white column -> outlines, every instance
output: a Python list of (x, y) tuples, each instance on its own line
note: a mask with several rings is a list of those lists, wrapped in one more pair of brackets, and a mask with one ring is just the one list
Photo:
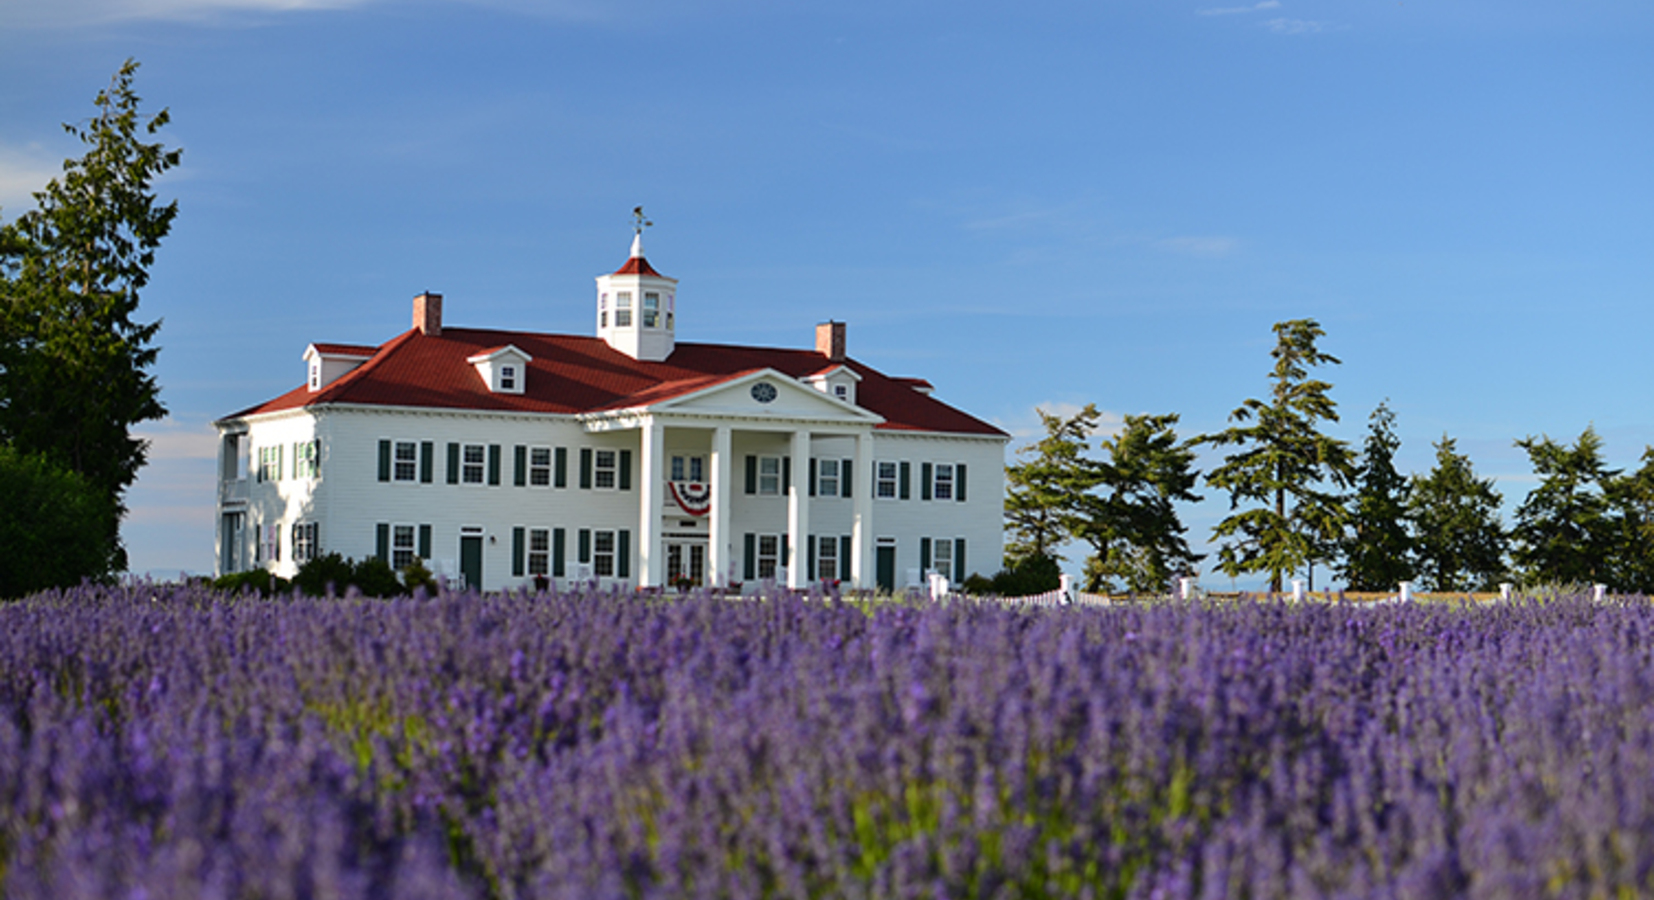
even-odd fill
[(731, 445), (731, 430), (727, 425), (714, 428), (711, 457), (711, 509), (709, 515), (708, 569), (709, 583), (714, 586), (728, 586), (730, 574), (727, 570), (733, 559), (730, 545), (730, 480), (732, 468)]
[(641, 587), (660, 586), (664, 581), (664, 554), (662, 549), (660, 529), (663, 479), (664, 473), (662, 427), (650, 417), (640, 428), (639, 520), (638, 537), (639, 564), (637, 585)]
[(852, 492), (854, 512), (851, 565), (852, 583), (855, 588), (873, 589), (876, 574), (871, 570), (874, 554), (873, 502), (876, 490), (872, 432), (856, 434), (854, 469)]
[(788, 569), (787, 587), (800, 588), (808, 584), (805, 563), (808, 557), (805, 543), (809, 538), (808, 468), (811, 446), (811, 432), (801, 429), (793, 432), (791, 439), (791, 484), (786, 487), (788, 491), (788, 553), (785, 561)]

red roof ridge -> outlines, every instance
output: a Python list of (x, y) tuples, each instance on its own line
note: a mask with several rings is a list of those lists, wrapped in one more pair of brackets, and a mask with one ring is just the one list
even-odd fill
[(337, 355), (362, 356), (374, 356), (380, 348), (376, 345), (369, 345), (317, 342), (312, 342), (309, 346), (314, 347), (318, 353)]

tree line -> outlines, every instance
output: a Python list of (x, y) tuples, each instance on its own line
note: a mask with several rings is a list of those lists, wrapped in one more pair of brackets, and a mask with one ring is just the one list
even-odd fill
[(159, 349), (152, 343), (161, 323), (137, 321), (139, 298), (157, 249), (178, 211), (176, 203), (159, 204), (152, 189), (153, 179), (179, 163), (180, 151), (146, 139), (170, 121), (166, 109), (145, 118), (132, 85), (138, 64), (129, 59), (96, 98), (97, 113), (88, 120), (63, 127), (87, 147), (82, 157), (65, 161), (62, 175), (34, 194), (35, 206), (0, 227), (0, 498), (0, 599), (126, 570), (126, 555), (119, 536), (125, 494), (146, 459), (148, 443), (129, 434), (131, 426), (166, 415), (152, 367)]
[[(1323, 432), (1327, 424), (1340, 421), (1329, 383), (1313, 372), (1341, 362), (1316, 346), (1325, 333), (1313, 319), (1278, 322), (1268, 396), (1246, 400), (1229, 415), (1230, 427), (1216, 433), (1179, 438), (1176, 414), (1127, 416), (1115, 434), (1101, 434), (1101, 415), (1093, 404), (1069, 417), (1039, 411), (1046, 434), (1007, 468), (1005, 569), (992, 584), (1006, 592), (1054, 587), (1063, 545), (1087, 545), (1083, 579), (1088, 591), (1162, 592), (1178, 576), (1194, 574), (1204, 555), (1191, 552), (1174, 504), (1203, 500), (1193, 492), (1199, 482), (1228, 496), (1230, 513), (1213, 528), (1218, 570), (1228, 576), (1267, 575), (1271, 591), (1281, 591), (1285, 578), (1323, 564), (1351, 591), (1388, 590), (1407, 580), (1433, 591), (1490, 590), (1503, 581), (1532, 585), (1606, 583), (1620, 590), (1654, 593), (1654, 447), (1645, 449), (1639, 469), (1629, 472), (1606, 465), (1601, 438), (1589, 427), (1571, 444), (1533, 435), (1514, 442), (1526, 452), (1538, 481), (1506, 527), (1501, 517), (1502, 496), (1491, 478), (1480, 477), (1449, 435), (1434, 443), (1435, 465), (1425, 474), (1402, 475), (1393, 463), (1400, 444), (1387, 402), (1373, 411), (1361, 449)], [(1202, 446), (1228, 451), (1204, 476), (1193, 465)]]

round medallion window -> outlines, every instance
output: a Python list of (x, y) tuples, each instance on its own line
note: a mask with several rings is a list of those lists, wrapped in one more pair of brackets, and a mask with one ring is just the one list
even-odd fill
[(773, 384), (766, 382), (758, 382), (751, 387), (751, 395), (753, 399), (760, 403), (769, 403), (775, 400), (777, 396), (777, 389)]

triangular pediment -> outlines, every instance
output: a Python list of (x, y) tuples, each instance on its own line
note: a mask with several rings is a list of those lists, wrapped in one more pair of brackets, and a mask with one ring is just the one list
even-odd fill
[(743, 417), (818, 420), (852, 423), (878, 424), (884, 421), (883, 417), (847, 402), (832, 397), (813, 387), (771, 368), (746, 373), (648, 405), (650, 412)]

